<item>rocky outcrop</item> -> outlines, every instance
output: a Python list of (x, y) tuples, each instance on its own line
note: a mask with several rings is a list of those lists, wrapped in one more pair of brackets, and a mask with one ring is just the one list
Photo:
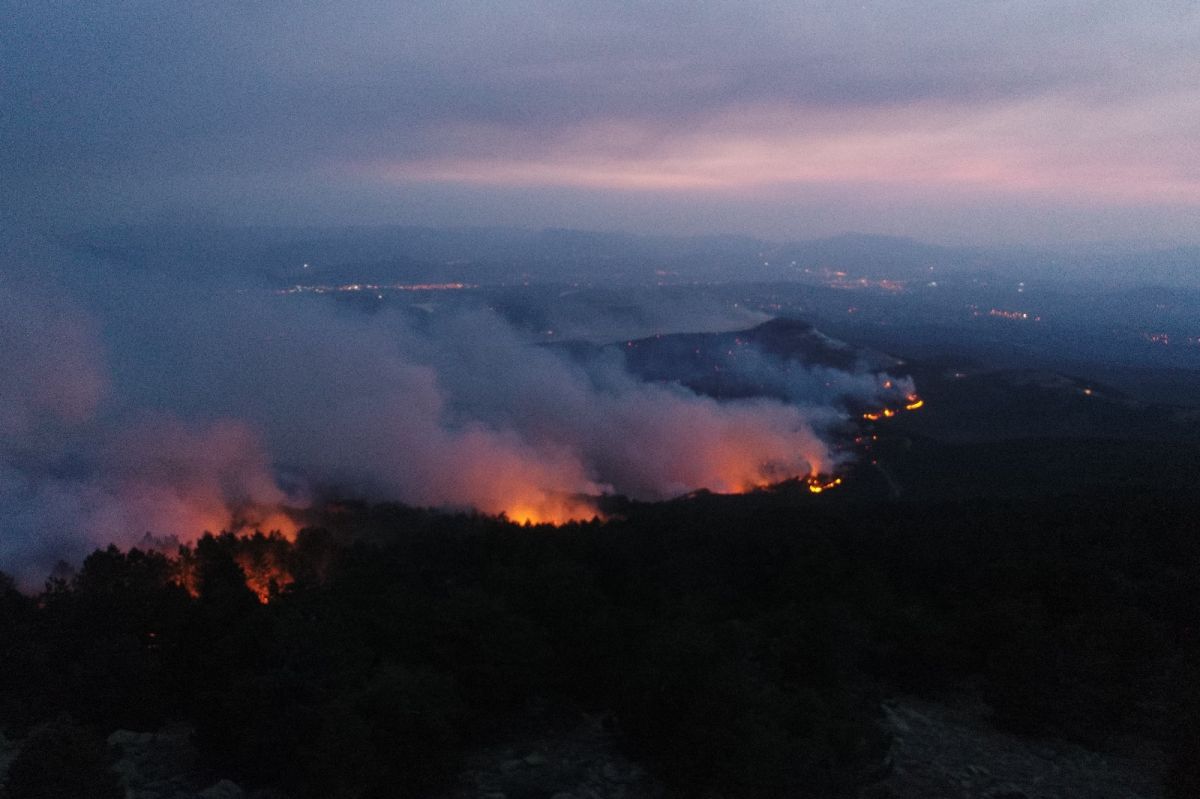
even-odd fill
[(481, 750), (469, 757), (454, 789), (441, 799), (638, 799), (660, 799), (663, 793), (661, 788), (644, 770), (617, 751), (613, 736), (600, 716), (582, 715), (575, 725), (552, 725), (552, 729), (533, 734), (520, 735), (502, 745)]
[(861, 799), (927, 799), (932, 796), (947, 799), (1065, 799), (1084, 796), (1090, 799), (1162, 799), (1162, 755), (1152, 750), (1117, 754), (1096, 752), (1059, 740), (1022, 738), (996, 730), (989, 721), (990, 710), (980, 702), (964, 699), (942, 704), (905, 697), (884, 702), (885, 725), (893, 736), (890, 776), (861, 792)]
[(199, 755), (191, 741), (192, 730), (185, 726), (172, 726), (154, 733), (119, 730), (109, 735), (108, 742), (120, 755), (112, 767), (119, 776), (127, 799), (244, 799), (245, 795), (240, 787), (226, 778), (210, 783), (199, 766)]
[(0, 731), (0, 788), (4, 785), (9, 766), (16, 757), (19, 750), (19, 745), (16, 741), (11, 741)]
[[(1163, 799), (1163, 757), (1154, 748), (1102, 753), (1059, 740), (1022, 738), (993, 728), (987, 706), (968, 697), (939, 702), (900, 696), (883, 703), (883, 722), (893, 740), (886, 777), (861, 791), (859, 799), (1070, 799)], [(438, 799), (662, 799), (663, 788), (640, 767), (618, 751), (613, 733), (603, 716), (581, 714), (549, 721), (544, 712), (534, 712), (500, 737), (502, 744), (481, 748), (467, 758), (454, 787)], [(249, 794), (229, 779), (216, 779), (202, 769), (187, 726), (175, 726), (153, 733), (118, 730), (107, 738), (118, 758), (112, 767), (129, 799), (265, 799), (266, 794)], [(0, 785), (21, 744), (0, 736)]]

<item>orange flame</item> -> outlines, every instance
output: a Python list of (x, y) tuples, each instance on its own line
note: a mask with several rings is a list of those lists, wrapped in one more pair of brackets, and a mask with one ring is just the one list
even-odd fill
[(604, 518), (591, 500), (581, 497), (545, 495), (541, 497), (515, 501), (501, 511), (500, 515), (515, 523), (523, 525), (562, 525), (570, 522)]
[[(284, 563), (284, 545), (295, 540), (299, 526), (283, 508), (244, 507), (235, 512), (226, 512), (223, 522), (212, 524), (218, 517), (214, 512), (210, 520), (198, 528), (194, 523), (196, 519), (190, 519), (189, 527), (196, 531), (194, 538), (202, 531), (211, 532), (215, 529), (234, 533), (247, 542), (233, 557), (245, 575), (246, 584), (262, 603), (267, 603), (273, 593), (295, 581)], [(199, 564), (192, 549), (184, 546), (172, 559), (173, 567), (172, 581), (186, 590), (191, 597), (196, 598), (200, 595)], [(249, 540), (257, 536), (266, 543), (262, 546), (251, 546)]]
[[(877, 421), (883, 418), (891, 418), (896, 416), (899, 411), (894, 408), (885, 407), (877, 411), (866, 412), (861, 415), (863, 419), (869, 421)], [(902, 408), (906, 411), (915, 411), (925, 406), (925, 401), (915, 393), (907, 395), (906, 399), (906, 403)]]
[(246, 577), (246, 584), (256, 595), (260, 603), (266, 604), (273, 594), (294, 582), (293, 576), (275, 550), (258, 553), (242, 552), (235, 558)]
[(181, 550), (179, 556), (170, 559), (174, 568), (171, 581), (185, 590), (191, 598), (195, 599), (199, 597), (199, 580), (198, 565), (190, 550)]
[(836, 487), (843, 483), (843, 479), (839, 477), (822, 476), (817, 474), (811, 474), (806, 479), (806, 483), (809, 491), (814, 494), (818, 494)]
[[(234, 559), (245, 576), (246, 585), (256, 596), (261, 604), (266, 604), (274, 594), (293, 583), (295, 579), (284, 561), (283, 549), (270, 546), (272, 540), (282, 543), (287, 543), (282, 539), (266, 539), (268, 546), (242, 550), (235, 554)], [(199, 566), (194, 551), (184, 548), (172, 560), (173, 567), (172, 582), (181, 587), (194, 599), (200, 597), (200, 585)]]

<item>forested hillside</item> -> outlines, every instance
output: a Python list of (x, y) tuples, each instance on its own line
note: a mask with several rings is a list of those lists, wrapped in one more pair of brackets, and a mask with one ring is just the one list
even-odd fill
[[(179, 553), (96, 551), (74, 575), (54, 580), (35, 598), (5, 587), (0, 605), (0, 716), (10, 737), (21, 737), (55, 717), (73, 733), (25, 750), (10, 769), (8, 797), (40, 795), (18, 787), (103, 767), (102, 737), (117, 728), (151, 731), (170, 721), (192, 724), (206, 772), (297, 797), (430, 796), (445, 788), (467, 750), (498, 739), (508, 720), (533, 701), (606, 715), (624, 751), (678, 796), (851, 796), (886, 772), (887, 736), (879, 722), (881, 698), (898, 693), (932, 696), (970, 686), (994, 709), (993, 724), (1014, 732), (1057, 736), (1101, 750), (1123, 735), (1158, 741), (1169, 751), (1174, 796), (1196, 795), (1197, 672), (1200, 661), (1198, 506), (1187, 494), (1112, 494), (845, 507), (807, 503), (799, 486), (740, 496), (700, 495), (670, 503), (625, 506), (611, 522), (525, 527), (489, 517), (441, 514), (397, 506), (336, 505), (290, 542), (270, 537), (209, 536)], [(75, 753), (98, 741), (92, 760), (55, 753), (55, 742)]]

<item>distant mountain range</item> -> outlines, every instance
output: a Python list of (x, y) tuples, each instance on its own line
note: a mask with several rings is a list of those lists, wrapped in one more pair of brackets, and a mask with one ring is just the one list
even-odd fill
[(984, 368), (963, 366), (960, 372), (944, 364), (902, 360), (875, 349), (854, 345), (828, 336), (802, 319), (778, 318), (749, 329), (733, 332), (668, 334), (601, 345), (579, 342), (554, 343), (583, 364), (617, 350), (629, 372), (645, 380), (683, 385), (697, 393), (720, 399), (765, 397), (811, 404), (831, 404), (857, 411), (905, 405), (906, 392), (914, 389), (925, 401), (920, 412), (886, 420), (889, 429), (947, 442), (976, 442), (1048, 437), (1149, 442), (1197, 442), (1200, 411), (1193, 407), (1140, 401), (1109, 385), (1044, 368)]
[(254, 276), (276, 285), (411, 282), (463, 280), (478, 283), (547, 282), (628, 283), (706, 281), (786, 281), (814, 279), (839, 271), (858, 278), (901, 280), (935, 280), (956, 274), (993, 274), (1033, 280), (1073, 279), (1124, 285), (1138, 284), (1200, 287), (1200, 247), (1061, 253), (1035, 249), (950, 247), (928, 244), (907, 238), (850, 233), (827, 238), (781, 243), (739, 236), (670, 237), (555, 229), (376, 227), (322, 228), (237, 228), (156, 226), (103, 228), (62, 239), (61, 243), (73, 250), (138, 269), (166, 270), (193, 276)]

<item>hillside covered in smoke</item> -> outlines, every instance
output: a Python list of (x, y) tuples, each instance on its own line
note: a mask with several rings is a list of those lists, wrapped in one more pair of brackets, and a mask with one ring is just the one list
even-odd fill
[(317, 295), (282, 294), (227, 278), (183, 280), (169, 270), (137, 268), (38, 245), (8, 248), (0, 288), (0, 323), (6, 344), (0, 363), (7, 390), (0, 401), (0, 496), (6, 509), (0, 541), (0, 566), (35, 587), (59, 561), (77, 562), (94, 546), (192, 540), (205, 531), (240, 530), (295, 532), (294, 511), (323, 498), (356, 498), (507, 515), (518, 521), (586, 519), (599, 513), (595, 498), (610, 495), (658, 501), (701, 489), (735, 493), (787, 479), (836, 473), (847, 456), (836, 441), (854, 408), (904, 397), (880, 365), (843, 350), (835, 363), (824, 363), (802, 348), (788, 354), (740, 344), (737, 360), (713, 367), (746, 382), (736, 395), (710, 391), (689, 376), (647, 369), (650, 344), (623, 353), (619, 346), (583, 357), (569, 347), (546, 347), (485, 305), (364, 310)]
[[(0, 505), (0, 627), (0, 767), (9, 799), (73, 781), (99, 796), (135, 790), (192, 799), (213, 785), (263, 798), (504, 795), (694, 796), (874, 796), (1090, 794), (1192, 797), (1196, 788), (1197, 695), (1195, 483), (1200, 477), (1193, 407), (1174, 403), (1191, 378), (1164, 365), (1135, 397), (1091, 377), (1054, 371), (1069, 360), (1021, 368), (1029, 333), (968, 321), (930, 328), (931, 295), (867, 287), (663, 286), (633, 290), (565, 285), (427, 285), (299, 290), (219, 272), (191, 274), (28, 242), (9, 242), (0, 276)], [(968, 701), (987, 730), (974, 737), (1105, 765), (1081, 776), (1057, 755), (1030, 755), (1022, 777), (1004, 750), (986, 764), (944, 765), (935, 721), (921, 762), (893, 712), (914, 695), (951, 716)], [(177, 747), (171, 752), (130, 767), (142, 744)], [(545, 741), (604, 741), (563, 755)], [(890, 354), (892, 344), (916, 341), (921, 358)]]

